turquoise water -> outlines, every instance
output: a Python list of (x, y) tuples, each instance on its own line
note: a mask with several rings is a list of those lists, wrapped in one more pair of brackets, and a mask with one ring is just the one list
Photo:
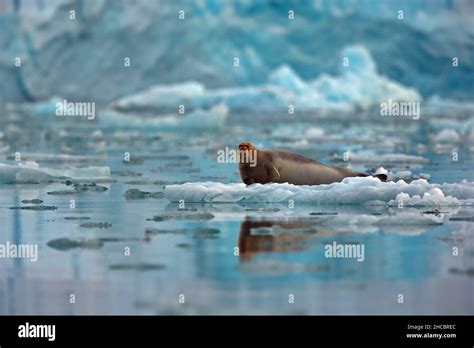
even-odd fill
[[(240, 181), (236, 164), (216, 163), (216, 151), (227, 146), (233, 148), (241, 141), (252, 141), (258, 146), (292, 150), (330, 164), (333, 156), (349, 150), (356, 153), (401, 153), (421, 156), (430, 160), (428, 165), (394, 163), (384, 166), (392, 171), (410, 170), (413, 174), (428, 173), (433, 183), (472, 181), (473, 153), (461, 144), (449, 145), (447, 151), (436, 149), (431, 140), (436, 121), (446, 115), (435, 115), (418, 121), (406, 120), (383, 122), (369, 113), (289, 120), (283, 116), (257, 121), (259, 115), (231, 115), (228, 127), (212, 132), (137, 132), (127, 129), (101, 131), (100, 123), (86, 122), (48, 123), (26, 115), (10, 115), (1, 121), (6, 137), (2, 142), (11, 146), (0, 161), (13, 164), (6, 157), (15, 151), (43, 153), (68, 153), (104, 156), (104, 160), (71, 164), (75, 166), (90, 164), (110, 167), (115, 182), (102, 184), (108, 190), (101, 192), (83, 192), (70, 195), (55, 195), (48, 192), (70, 189), (64, 182), (38, 185), (0, 185), (0, 212), (1, 242), (34, 243), (38, 245), (39, 260), (33, 263), (27, 259), (0, 259), (0, 314), (314, 314), (474, 314), (474, 241), (472, 220), (454, 221), (453, 217), (474, 217), (473, 205), (444, 208), (395, 208), (358, 206), (302, 205), (291, 208), (283, 204), (186, 204), (183, 208), (160, 196), (156, 198), (126, 199), (123, 194), (130, 189), (162, 193), (166, 184), (185, 182), (210, 181), (229, 183)], [(421, 215), (434, 214), (440, 215), (441, 223), (428, 225), (374, 226), (352, 224), (351, 217), (361, 215), (404, 217), (406, 211)], [(351, 258), (325, 258), (325, 245), (334, 242), (365, 245), (365, 257), (363, 263)], [(22, 200), (38, 198), (58, 209), (50, 211), (28, 211), (8, 208), (23, 205)], [(324, 129), (326, 139), (300, 141), (309, 126)], [(254, 234), (253, 228), (285, 228), (281, 234)], [(182, 214), (210, 213), (206, 220), (182, 220)], [(356, 163), (351, 166), (358, 170), (375, 170), (379, 165)], [(322, 217), (335, 216), (348, 223), (324, 224)], [(39, 161), (42, 167), (61, 167), (64, 163)], [(133, 164), (123, 163), (123, 152), (130, 152)], [(459, 153), (459, 162), (453, 162), (450, 154), (455, 147)], [(165, 214), (169, 219), (154, 221), (152, 217)], [(448, 115), (462, 124), (466, 118)], [(121, 176), (121, 170), (140, 174)], [(459, 255), (453, 256), (453, 247), (459, 247)], [(103, 225), (79, 226), (86, 223), (103, 223)], [(70, 208), (70, 199), (75, 199), (75, 208)], [(75, 303), (70, 303), (70, 294), (75, 294)]]

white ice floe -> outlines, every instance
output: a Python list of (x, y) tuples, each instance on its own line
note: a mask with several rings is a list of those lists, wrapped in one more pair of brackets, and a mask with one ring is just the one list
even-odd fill
[(0, 184), (34, 184), (45, 183), (69, 179), (74, 181), (95, 182), (108, 182), (113, 181), (111, 176), (109, 167), (103, 167), (93, 166), (77, 168), (63, 168), (59, 169), (47, 168), (41, 168), (36, 162), (27, 162), (20, 165), (12, 165), (0, 163)]
[(374, 174), (376, 175), (381, 174), (383, 174), (388, 175), (389, 174), (388, 170), (383, 167), (379, 167)]
[[(394, 181), (403, 180), (406, 182), (410, 182), (414, 180), (420, 179), (424, 179), (429, 181), (431, 178), (430, 174), (425, 173), (413, 174), (411, 171), (407, 170), (405, 171), (401, 171), (386, 173), (384, 174), (388, 174), (388, 178), (390, 181)], [(378, 174), (377, 171), (376, 174)]]
[(218, 129), (224, 126), (228, 113), (227, 105), (219, 104), (208, 110), (198, 109), (182, 115), (177, 112), (176, 115), (168, 115), (152, 117), (140, 117), (136, 115), (124, 114), (109, 110), (100, 114), (98, 118), (105, 126), (116, 129), (121, 128), (144, 130), (160, 130), (165, 131), (201, 129)]
[(448, 143), (455, 143), (459, 142), (461, 138), (459, 133), (456, 130), (452, 129), (444, 129), (432, 137), (433, 142)]
[[(373, 164), (371, 163), (394, 164), (408, 164), (425, 165), (431, 163), (428, 159), (421, 156), (401, 154), (387, 154), (383, 155), (367, 154), (362, 154), (350, 153), (348, 157), (350, 162), (354, 163)], [(338, 161), (344, 161), (344, 156), (336, 154), (333, 156), (333, 160)]]
[(295, 204), (301, 203), (308, 204), (346, 204), (359, 205), (363, 204), (376, 205), (386, 205), (398, 198), (406, 200), (407, 205), (422, 205), (426, 206), (441, 205), (459, 205), (461, 200), (474, 199), (474, 183), (465, 181), (451, 184), (431, 184), (423, 178), (407, 183), (402, 180), (395, 182), (389, 182), (385, 183), (376, 178), (370, 177), (345, 178), (342, 182), (327, 185), (307, 186), (298, 186), (290, 184), (255, 184), (248, 186), (242, 183), (227, 184), (212, 182), (203, 182), (187, 183), (179, 185), (170, 185), (165, 188), (165, 197), (172, 202), (183, 200), (188, 203), (195, 202), (224, 202), (287, 203), (293, 200)]
[(62, 103), (64, 99), (57, 96), (50, 97), (51, 98), (35, 102), (27, 103), (16, 104), (10, 103), (6, 105), (7, 110), (17, 112), (23, 113), (40, 117), (44, 117), (51, 116), (55, 115), (57, 103)]
[(428, 107), (436, 107), (438, 110), (442, 108), (451, 109), (449, 110), (457, 109), (470, 110), (474, 110), (474, 103), (470, 101), (463, 101), (451, 99), (442, 98), (438, 95), (434, 95), (427, 99), (426, 103)]
[(321, 128), (317, 127), (311, 127), (307, 128), (304, 134), (306, 138), (311, 139), (320, 139), (325, 136), (325, 130)]
[(421, 206), (448, 206), (459, 205), (459, 201), (455, 198), (450, 196), (446, 197), (443, 192), (440, 188), (435, 187), (430, 190), (422, 195), (413, 195), (411, 198), (409, 194), (403, 192), (398, 194), (395, 199), (388, 202), (388, 205), (393, 206), (414, 206), (412, 207)]
[(203, 96), (205, 92), (205, 87), (201, 84), (197, 82), (186, 82), (181, 84), (161, 85), (156, 85), (137, 95), (128, 96), (116, 101), (112, 104), (112, 108), (119, 110), (130, 111), (128, 110), (139, 111), (153, 111), (165, 108), (174, 109), (179, 105), (189, 105), (184, 101), (188, 101)]
[[(37, 153), (21, 152), (21, 159), (27, 161), (50, 162), (97, 162), (105, 160), (105, 156), (97, 155), (84, 155), (62, 154), (57, 154)], [(15, 155), (11, 155), (6, 158), (11, 160), (15, 159)]]

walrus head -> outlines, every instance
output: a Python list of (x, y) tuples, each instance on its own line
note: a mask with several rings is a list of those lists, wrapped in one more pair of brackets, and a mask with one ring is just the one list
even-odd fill
[(243, 142), (239, 144), (239, 151), (248, 151), (257, 150), (253, 144), (249, 142)]
[(257, 149), (254, 145), (249, 142), (243, 142), (239, 144), (238, 151), (238, 164), (241, 177), (244, 183), (248, 185), (252, 184), (256, 182), (263, 182), (265, 175), (265, 171), (257, 167), (258, 155)]
[(257, 165), (257, 158), (258, 154), (257, 153), (257, 149), (254, 145), (249, 142), (243, 142), (239, 144), (238, 157), (239, 155), (239, 167), (243, 166), (247, 166), (254, 167)]

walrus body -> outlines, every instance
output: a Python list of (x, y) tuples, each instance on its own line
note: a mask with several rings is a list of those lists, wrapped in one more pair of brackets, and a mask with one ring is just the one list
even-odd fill
[[(258, 183), (262, 184), (271, 183), (290, 183), (296, 185), (313, 185), (328, 184), (341, 181), (347, 177), (362, 177), (369, 176), (371, 174), (355, 172), (347, 168), (333, 167), (328, 166), (306, 157), (298, 154), (284, 151), (268, 150), (261, 150), (257, 149), (250, 143), (245, 142), (239, 145), (239, 151), (256, 151), (256, 165), (252, 166), (251, 164), (240, 161), (239, 166), (240, 175), (244, 183), (248, 184)], [(386, 181), (388, 177), (384, 174), (372, 175), (378, 178), (382, 181)]]

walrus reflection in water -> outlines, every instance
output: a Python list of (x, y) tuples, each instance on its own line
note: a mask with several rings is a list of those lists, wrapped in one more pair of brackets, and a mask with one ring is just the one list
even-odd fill
[[(240, 261), (249, 261), (255, 253), (264, 252), (291, 252), (304, 250), (309, 246), (308, 241), (314, 238), (331, 236), (344, 235), (348, 232), (331, 231), (319, 228), (313, 225), (313, 220), (309, 218), (301, 218), (293, 221), (272, 220), (268, 219), (255, 221), (255, 220), (246, 219), (241, 222), (238, 242)], [(272, 231), (277, 233), (275, 234), (269, 233)]]
[[(288, 183), (296, 185), (312, 185), (329, 184), (342, 181), (345, 177), (362, 177), (371, 176), (376, 177), (383, 181), (387, 181), (387, 176), (384, 174), (373, 175), (365, 173), (355, 172), (347, 168), (335, 167), (328, 166), (306, 157), (292, 152), (273, 150), (264, 150), (258, 149), (249, 142), (242, 142), (239, 146), (239, 169), (241, 177), (244, 183), (248, 185), (255, 183), (265, 184), (268, 183)], [(254, 161), (248, 161), (249, 158), (254, 158)]]

